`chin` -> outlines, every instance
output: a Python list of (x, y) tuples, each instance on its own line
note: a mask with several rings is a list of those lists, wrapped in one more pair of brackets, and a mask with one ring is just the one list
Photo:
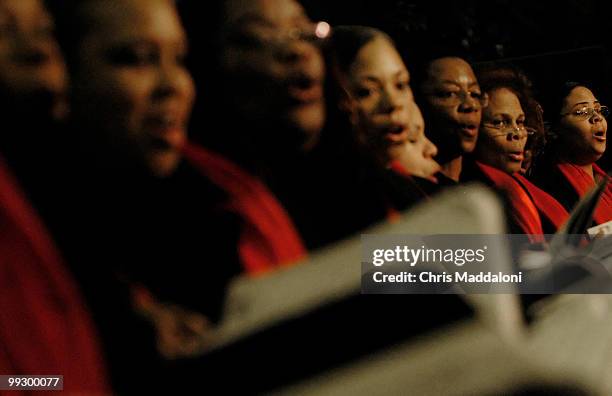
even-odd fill
[(152, 175), (159, 178), (165, 178), (171, 176), (177, 169), (181, 159), (180, 153), (174, 151), (170, 151), (172, 152), (161, 153), (153, 155), (148, 165), (149, 170)]
[(521, 170), (521, 165), (520, 163), (518, 164), (510, 164), (504, 165), (506, 166), (502, 168), (506, 173), (511, 174), (518, 172)]
[(324, 126), (325, 120), (325, 111), (323, 103), (307, 106), (292, 111), (289, 117), (289, 124), (304, 133), (305, 141), (308, 142), (316, 139), (320, 133)]
[(463, 153), (468, 154), (473, 152), (476, 146), (476, 139), (470, 140), (461, 139), (461, 148), (463, 152)]

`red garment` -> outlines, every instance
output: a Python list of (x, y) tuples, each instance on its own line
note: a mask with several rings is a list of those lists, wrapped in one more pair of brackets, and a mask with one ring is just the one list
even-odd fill
[(244, 224), (238, 247), (240, 258), (246, 272), (252, 275), (261, 274), (279, 267), (290, 265), (305, 258), (307, 253), (302, 241), (292, 221), (286, 211), (263, 182), (220, 155), (190, 142), (185, 148), (185, 155), (188, 160), (215, 184), (227, 193), (229, 197), (229, 208), (243, 218)]
[[(572, 186), (575, 191), (582, 197), (595, 187), (596, 183), (595, 182), (588, 173), (578, 166), (568, 163), (558, 163), (557, 167)], [(612, 220), (612, 186), (609, 182), (601, 197), (600, 201), (595, 210), (594, 219), (598, 224), (602, 224)], [(607, 177), (605, 172), (597, 165), (593, 164), (593, 174), (603, 178)]]
[(522, 229), (524, 233), (530, 235), (530, 239), (532, 243), (543, 242), (543, 238), (538, 237), (544, 234), (540, 217), (537, 209), (534, 203), (526, 192), (514, 178), (503, 171), (476, 161), (477, 166), (487, 178), (491, 180), (496, 187), (506, 192), (508, 196), (512, 211), (511, 214), (517, 225)]
[(81, 295), (46, 230), (0, 158), (0, 374), (64, 375), (64, 390), (73, 393), (96, 394), (109, 394), (110, 390), (97, 335)]
[(413, 177), (412, 176), (398, 160), (395, 160), (390, 162), (390, 169), (396, 173), (406, 178), (410, 179)]
[(532, 183), (522, 175), (516, 172), (513, 176), (514, 176), (528, 192), (532, 199), (540, 214), (546, 218), (558, 229), (562, 226), (569, 217), (569, 213), (565, 209), (556, 199)]

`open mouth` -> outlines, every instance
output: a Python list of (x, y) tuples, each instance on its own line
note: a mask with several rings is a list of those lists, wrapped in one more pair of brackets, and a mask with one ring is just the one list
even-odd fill
[(178, 149), (184, 144), (186, 137), (184, 128), (178, 117), (171, 114), (156, 114), (146, 118), (145, 125), (153, 147), (159, 149)]
[(604, 131), (596, 131), (595, 133), (594, 131), (593, 137), (596, 141), (601, 142), (605, 142), (606, 140), (606, 132)]
[(387, 140), (392, 143), (400, 143), (405, 141), (408, 137), (408, 127), (404, 124), (396, 124), (384, 129), (384, 135)]
[(515, 151), (513, 152), (509, 152), (508, 155), (509, 159), (516, 162), (522, 162), (524, 159), (524, 152), (522, 151)]
[(458, 125), (460, 130), (462, 134), (471, 138), (477, 137), (478, 133), (478, 125), (476, 124), (464, 123), (465, 124), (460, 124)]

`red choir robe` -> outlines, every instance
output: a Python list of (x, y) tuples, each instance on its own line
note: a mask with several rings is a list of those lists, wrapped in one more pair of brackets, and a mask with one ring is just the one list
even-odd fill
[(82, 295), (40, 219), (29, 204), (14, 178), (0, 157), (0, 374), (27, 375), (64, 375), (64, 392), (91, 394), (110, 394), (110, 389), (102, 352), (97, 334)]
[(238, 248), (240, 258), (245, 272), (251, 275), (259, 275), (280, 267), (291, 265), (305, 258), (307, 253), (299, 233), (285, 209), (263, 182), (234, 163), (220, 155), (195, 144), (191, 143), (185, 146), (184, 152), (187, 160), (227, 194), (229, 198), (228, 208), (240, 216), (244, 220)]
[(544, 242), (541, 237), (544, 233), (540, 216), (538, 209), (529, 195), (512, 176), (498, 169), (476, 161), (475, 165), (478, 169), (493, 185), (507, 194), (509, 201), (512, 219), (524, 233), (529, 235), (531, 243)]
[(569, 217), (569, 214), (565, 208), (554, 198), (531, 182), (521, 174), (515, 173), (513, 176), (528, 192), (541, 216), (546, 218), (549, 222), (555, 226), (557, 230), (562, 227)]
[[(561, 173), (567, 180), (578, 195), (582, 197), (595, 187), (596, 183), (587, 172), (575, 165), (567, 163), (558, 163), (556, 166)], [(594, 219), (597, 224), (602, 224), (612, 220), (612, 185), (609, 183), (603, 193), (595, 210)], [(596, 177), (605, 178), (606, 174), (597, 164), (593, 164), (593, 172)]]

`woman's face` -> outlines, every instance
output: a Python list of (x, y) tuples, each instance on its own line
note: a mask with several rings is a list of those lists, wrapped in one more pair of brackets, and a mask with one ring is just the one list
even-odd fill
[(457, 156), (473, 151), (477, 141), (478, 131), (482, 113), (483, 101), (481, 91), (473, 71), (469, 64), (460, 58), (448, 57), (434, 60), (429, 66), (427, 72), (427, 78), (422, 85), (425, 102), (429, 135), (436, 145), (440, 146), (443, 156)]
[(409, 134), (407, 140), (404, 144), (391, 146), (388, 151), (391, 160), (396, 161), (411, 175), (427, 179), (434, 182), (438, 182), (435, 176), (441, 169), (440, 165), (433, 159), (437, 153), (437, 148), (430, 140), (426, 138), (424, 133)]
[(233, 0), (227, 2), (226, 9), (227, 18), (224, 47), (221, 62), (228, 81), (227, 93), (240, 116), (248, 121), (280, 124), (296, 132), (295, 136), (266, 136), (258, 137), (268, 142), (277, 143), (285, 141), (290, 144), (307, 145), (316, 139), (324, 124), (325, 114), (323, 83), (325, 73), (323, 57), (317, 43), (317, 35), (322, 36), (328, 32), (316, 30), (316, 25), (309, 20), (300, 4), (293, 0)]
[(409, 74), (401, 58), (391, 43), (385, 37), (377, 37), (362, 47), (351, 65), (348, 75), (348, 90), (352, 99), (351, 104), (356, 108), (351, 110), (356, 116), (355, 120), (359, 139), (365, 145), (372, 148), (386, 162), (402, 157), (406, 160), (404, 166), (408, 172), (416, 176), (429, 177), (439, 169), (438, 165), (432, 158), (437, 148), (424, 136), (424, 122), (420, 111), (414, 100), (409, 81)]
[(143, 168), (150, 173), (160, 177), (166, 176), (173, 172), (180, 160), (181, 149), (186, 139), (187, 124), (194, 98), (194, 87), (191, 77), (183, 63), (187, 50), (187, 41), (173, 2), (169, 0), (125, 0), (127, 1), (94, 2), (87, 11), (92, 19), (91, 28), (80, 42), (74, 81), (73, 99), (76, 119), (83, 133), (95, 134), (96, 150), (106, 156), (106, 160)]
[(54, 29), (53, 21), (40, 0), (0, 0), (0, 88), (7, 97), (14, 103), (27, 105), (30, 112), (43, 116), (38, 111), (43, 112), (54, 118), (61, 118), (66, 112), (65, 93), (67, 86), (65, 65), (53, 33)]
[(520, 171), (525, 155), (524, 151), (528, 135), (525, 129), (525, 116), (518, 97), (510, 90), (506, 88), (499, 88), (489, 92), (489, 104), (484, 110), (475, 154), (477, 159), (482, 162), (511, 174)]
[(572, 90), (565, 99), (561, 114), (562, 114), (559, 126), (559, 133), (562, 144), (561, 147), (570, 148), (567, 152), (567, 157), (579, 165), (584, 165), (591, 164), (599, 159), (604, 153), (606, 149), (607, 123), (606, 119), (596, 111), (602, 108), (600, 103), (589, 89), (585, 87), (579, 86)]

